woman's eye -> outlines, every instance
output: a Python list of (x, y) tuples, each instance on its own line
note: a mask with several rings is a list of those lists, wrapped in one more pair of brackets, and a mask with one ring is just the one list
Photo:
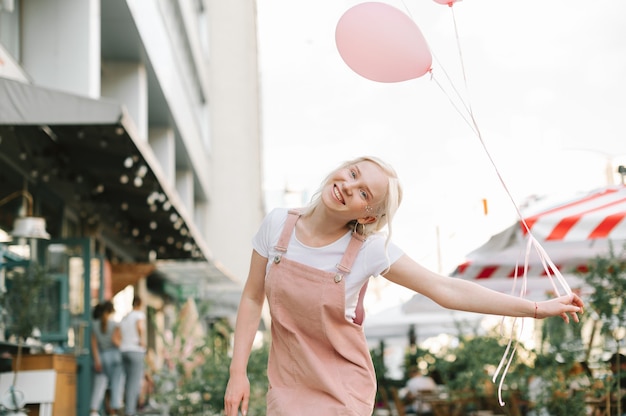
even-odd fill
[(350, 170), (350, 175), (353, 177), (351, 178), (356, 178), (356, 172), (354, 170)]
[(366, 191), (361, 190), (360, 193), (363, 198), (367, 199), (368, 197), (368, 195)]

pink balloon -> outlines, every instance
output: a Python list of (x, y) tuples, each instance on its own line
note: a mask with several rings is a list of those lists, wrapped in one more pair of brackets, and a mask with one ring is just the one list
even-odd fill
[(399, 10), (386, 4), (377, 2), (368, 2), (357, 5), (346, 11), (337, 24), (335, 36), (338, 49), (341, 56), (347, 65), (358, 74), (368, 79), (380, 82), (398, 82), (417, 78), (430, 71), (432, 63), (432, 57), (427, 44), (418, 26), (405, 14)]
[(453, 4), (461, 0), (434, 0), (436, 3), (444, 5), (447, 5), (451, 7), (453, 6)]

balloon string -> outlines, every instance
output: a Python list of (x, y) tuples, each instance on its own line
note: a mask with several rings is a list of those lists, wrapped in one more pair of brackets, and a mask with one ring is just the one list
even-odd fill
[[(479, 135), (479, 132), (475, 129), (475, 125), (472, 121), (465, 117), (461, 110), (456, 103), (455, 103), (450, 95), (448, 95), (443, 86), (435, 77), (431, 71), (431, 78), (435, 83), (444, 93), (453, 107), (461, 117), (465, 121), (468, 126), (475, 134)], [(471, 112), (465, 105), (462, 99), (454, 87), (453, 88), (459, 98), (468, 112)], [(445, 71), (444, 72), (445, 75)]]
[[(442, 69), (457, 96), (463, 104), (469, 116), (470, 121), (460, 113), (459, 107), (454, 106), (466, 123), (471, 124), (471, 128), (477, 136), (493, 167), (510, 200), (512, 202), (517, 214), (529, 235), (531, 230), (526, 223), (520, 211), (502, 177), (483, 139), (472, 109), (471, 103), (468, 98), (466, 103), (443, 67), (434, 54), (431, 53)], [(451, 11), (452, 15), (454, 29), (461, 70), (465, 86), (466, 93), (469, 97), (469, 90), (466, 71), (463, 56), (458, 28), (454, 11), (454, 7), (449, 7)], [(449, 95), (444, 91), (449, 100), (452, 101)], [(437, 82), (437, 85), (443, 90), (441, 84)]]
[[(445, 76), (445, 78), (459, 100), (465, 110), (470, 114), (472, 114), (471, 106), (465, 103), (463, 97), (460, 93), (449, 75), (437, 57), (434, 51), (430, 50), (428, 44), (427, 46), (431, 55)], [(435, 79), (431, 68), (430, 76), (444, 93), (457, 112), (468, 125), (474, 131), (474, 123), (470, 122), (463, 114), (452, 98), (445, 90), (439, 81)], [(463, 61), (462, 57), (458, 32), (456, 28), (456, 21), (455, 23), (455, 30), (461, 65), (463, 69), (463, 76), (465, 83), (466, 92), (469, 96), (467, 85), (467, 80), (465, 73)], [(403, 5), (407, 15), (414, 21), (415, 21), (410, 10), (404, 1), (405, 0), (400, 1)]]
[(473, 117), (473, 113), (470, 98), (469, 100), (470, 93), (469, 95), (469, 90), (466, 73), (462, 51), (460, 39), (458, 32), (458, 29), (454, 9), (451, 4), (450, 7), (453, 23), (455, 33), (455, 37), (457, 45), (457, 49), (459, 54), (459, 59), (461, 67), (465, 88), (466, 93), (468, 97), (468, 103), (467, 107), (469, 114)]
[[(528, 238), (526, 249), (522, 281), (522, 285), (519, 296), (523, 298), (526, 294), (529, 263), (529, 257), (533, 247), (538, 254), (545, 272), (548, 277), (556, 295), (560, 292), (554, 282), (553, 275), (567, 294), (571, 294), (571, 289), (558, 269), (554, 264), (543, 247), (539, 243), (532, 234), (529, 227), (502, 176), (484, 141), (469, 100), (465, 102), (444, 69), (445, 74), (455, 93), (462, 103), (469, 116), (469, 121), (461, 112), (458, 106), (454, 105), (451, 97), (445, 93), (455, 109), (462, 117), (465, 122), (470, 125), (471, 130), (476, 134), (499, 180), (512, 203)], [(514, 331), (518, 318), (514, 319), (506, 349), (493, 376), (494, 384), (500, 375), (500, 380), (498, 384), (498, 401), (501, 406), (506, 405), (501, 396), (505, 379), (519, 344), (519, 337), (523, 330), (523, 319), (517, 338)], [(466, 93), (469, 97), (469, 90), (457, 23), (453, 8), (451, 8), (457, 46)], [(516, 264), (513, 291), (517, 282), (518, 264)], [(435, 80), (440, 89), (445, 91), (440, 83)], [(503, 316), (502, 327), (505, 322)], [(431, 70), (431, 78), (434, 78)], [(511, 350), (514, 340), (515, 344)]]
[[(530, 228), (527, 223), (513, 197), (484, 141), (469, 100), (465, 101), (448, 74), (435, 55), (431, 50), (432, 55), (444, 74), (456, 96), (461, 103), (469, 118), (465, 116), (460, 108), (431, 71), (431, 78), (444, 93), (453, 107), (478, 138), (497, 176), (513, 206), (528, 238), (525, 252), (523, 274), (519, 297), (525, 297), (527, 290), (527, 280), (530, 254), (534, 248), (539, 257), (545, 272), (549, 279), (555, 293), (558, 297), (560, 292), (553, 279), (554, 276), (567, 294), (573, 293), (558, 269), (554, 264), (543, 247), (539, 243), (532, 234)], [(515, 337), (515, 329), (519, 318), (514, 318), (506, 349), (493, 377), (494, 384), (500, 375), (500, 380), (498, 384), (498, 400), (501, 407), (505, 404), (502, 398), (502, 392), (505, 379), (519, 344), (519, 338), (523, 331), (523, 319), (521, 322), (519, 334)], [(457, 46), (466, 95), (470, 95), (457, 23), (454, 8), (450, 6)], [(518, 272), (518, 263), (516, 263), (512, 293), (514, 293), (517, 282)], [(412, 17), (409, 9), (402, 0), (408, 14)], [(502, 332), (504, 329), (504, 316), (501, 324)]]
[[(516, 352), (523, 329), (523, 320), (521, 321), (521, 325), (518, 338), (516, 338), (514, 334), (514, 329), (517, 323), (518, 318), (514, 318), (507, 346), (492, 378), (492, 380), (495, 384), (501, 372), (500, 380), (498, 383), (498, 401), (501, 407), (502, 406), (506, 405), (502, 398), (502, 393), (505, 377), (509, 369)], [(520, 297), (524, 297), (527, 290), (528, 259), (530, 251), (530, 242), (529, 242), (526, 249), (524, 266), (522, 278), (522, 283), (519, 294)], [(513, 286), (511, 290), (511, 294), (514, 294), (519, 272), (519, 262), (516, 261)], [(504, 328), (505, 318), (503, 315), (501, 322), (501, 335), (504, 336)], [(511, 347), (515, 339), (515, 346), (511, 352)]]
[[(502, 397), (502, 392), (504, 385), (505, 376), (508, 372), (516, 353), (519, 343), (519, 339), (523, 330), (523, 319), (521, 322), (518, 337), (515, 336), (515, 329), (517, 326), (518, 318), (514, 318), (512, 325), (511, 332), (505, 351), (497, 368), (492, 378), (492, 382), (496, 382), (499, 374), (502, 370), (502, 375), (498, 384), (498, 399), (500, 406), (504, 406), (505, 404)], [(515, 343), (511, 351), (511, 347), (513, 344), (513, 340)]]

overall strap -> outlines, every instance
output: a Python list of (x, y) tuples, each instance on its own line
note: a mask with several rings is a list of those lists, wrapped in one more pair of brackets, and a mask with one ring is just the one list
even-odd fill
[(365, 240), (361, 236), (354, 232), (353, 231), (352, 237), (340, 262), (335, 266), (339, 271), (348, 274), (351, 270), (351, 268), (358, 253), (362, 245)]
[(299, 211), (291, 208), (288, 212), (288, 216), (284, 225), (282, 232), (275, 248), (278, 251), (284, 253), (286, 252), (294, 228), (297, 221), (301, 215)]
[[(339, 271), (348, 274), (350, 271), (356, 257), (364, 241), (362, 237), (356, 233), (352, 233), (352, 238), (340, 263), (336, 266)], [(365, 316), (365, 312), (363, 303), (369, 280), (369, 278), (361, 288), (359, 294), (357, 305), (355, 311), (355, 317), (352, 321), (361, 326)]]

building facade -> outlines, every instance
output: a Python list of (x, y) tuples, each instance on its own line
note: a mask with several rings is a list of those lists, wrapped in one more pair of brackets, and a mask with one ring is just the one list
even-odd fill
[[(84, 414), (88, 393), (82, 380), (88, 380), (90, 310), (100, 299), (109, 298), (130, 285), (157, 311), (162, 307), (162, 295), (229, 299), (231, 312), (248, 270), (250, 240), (264, 214), (261, 178), (261, 149), (255, 1), (243, 0), (0, 0), (0, 229), (5, 230), (0, 259), (3, 286), (17, 246), (24, 257), (54, 270), (59, 290), (57, 322), (49, 322), (44, 337), (61, 351), (72, 351), (79, 363), (77, 413)], [(48, 236), (24, 236), (15, 228), (26, 218), (43, 218)]]

